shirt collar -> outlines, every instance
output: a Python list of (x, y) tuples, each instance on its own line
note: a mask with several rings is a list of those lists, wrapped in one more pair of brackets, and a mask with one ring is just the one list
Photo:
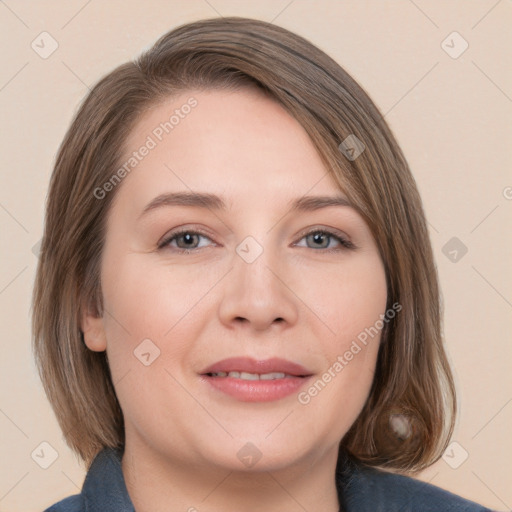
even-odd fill
[(87, 512), (103, 512), (110, 511), (135, 512), (135, 510), (128, 493), (125, 483), (121, 465), (123, 451), (105, 448), (96, 456), (87, 474), (82, 490), (82, 495)]

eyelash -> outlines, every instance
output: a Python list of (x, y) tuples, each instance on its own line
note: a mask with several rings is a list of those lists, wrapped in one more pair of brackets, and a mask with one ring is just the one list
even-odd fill
[[(309, 248), (313, 250), (332, 253), (336, 253), (345, 250), (353, 250), (357, 248), (352, 242), (333, 232), (325, 229), (314, 229), (301, 234), (300, 241), (310, 235), (319, 234), (335, 239), (340, 243), (341, 247), (331, 248), (321, 248), (319, 249)], [(180, 229), (173, 232), (166, 236), (163, 241), (158, 244), (158, 250), (164, 250), (169, 246), (170, 242), (185, 234), (193, 235), (197, 235), (211, 240), (209, 236), (203, 232), (190, 229)], [(172, 251), (182, 254), (190, 254), (203, 248), (184, 249), (173, 246)]]

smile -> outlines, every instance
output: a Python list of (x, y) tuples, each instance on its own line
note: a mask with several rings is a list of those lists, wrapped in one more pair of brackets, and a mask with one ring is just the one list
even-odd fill
[(299, 391), (313, 374), (302, 366), (284, 359), (276, 358), (261, 360), (256, 360), (245, 357), (236, 357), (220, 361), (203, 370), (200, 375), (203, 381), (216, 393), (220, 392), (231, 397), (244, 402), (263, 402), (279, 400)]
[(244, 380), (272, 380), (286, 378), (291, 378), (295, 376), (287, 374), (280, 372), (274, 372), (262, 374), (245, 372), (231, 371), (229, 373), (225, 372), (220, 372), (210, 373), (209, 376), (216, 377), (225, 377), (236, 378)]

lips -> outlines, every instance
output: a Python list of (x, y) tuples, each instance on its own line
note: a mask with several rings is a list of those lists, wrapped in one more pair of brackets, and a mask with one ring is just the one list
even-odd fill
[(208, 367), (200, 373), (203, 375), (236, 372), (240, 373), (259, 374), (283, 373), (287, 376), (304, 377), (310, 376), (312, 373), (302, 366), (287, 360), (276, 358), (261, 360), (257, 360), (245, 357), (236, 357), (222, 360)]
[(302, 366), (293, 362), (278, 358), (262, 360), (256, 360), (245, 357), (239, 357), (222, 360), (204, 369), (201, 373), (202, 380), (210, 389), (244, 402), (265, 402), (278, 400), (298, 391), (313, 374)]

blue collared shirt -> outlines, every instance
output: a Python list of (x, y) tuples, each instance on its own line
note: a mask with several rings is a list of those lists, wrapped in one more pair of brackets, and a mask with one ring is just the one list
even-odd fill
[[(361, 464), (348, 456), (342, 454), (336, 470), (336, 482), (339, 500), (343, 511), (348, 512), (490, 512), (489, 509), (434, 486), (409, 477), (384, 472)], [(69, 497), (48, 508), (45, 512), (136, 512), (127, 491), (121, 465), (122, 451), (104, 448), (95, 458), (86, 476), (81, 494)]]

